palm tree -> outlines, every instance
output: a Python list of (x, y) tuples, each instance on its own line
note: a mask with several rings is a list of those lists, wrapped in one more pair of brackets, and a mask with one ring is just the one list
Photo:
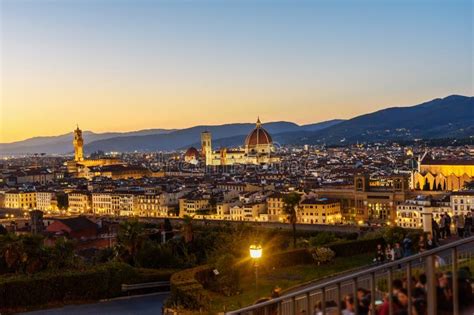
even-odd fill
[(295, 249), (296, 247), (296, 232), (297, 212), (297, 208), (301, 199), (301, 198), (300, 194), (293, 192), (294, 193), (287, 194), (283, 196), (283, 201), (284, 205), (283, 209), (284, 213), (288, 215), (288, 219), (291, 224), (292, 224), (293, 236), (293, 245)]

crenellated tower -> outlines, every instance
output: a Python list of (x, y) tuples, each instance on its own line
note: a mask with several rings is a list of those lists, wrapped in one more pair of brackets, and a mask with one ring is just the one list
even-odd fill
[(75, 158), (74, 158), (76, 162), (79, 162), (84, 160), (83, 152), (83, 148), (84, 140), (83, 142), (82, 132), (79, 128), (78, 125), (76, 129), (74, 132), (74, 137), (73, 142), (74, 148)]

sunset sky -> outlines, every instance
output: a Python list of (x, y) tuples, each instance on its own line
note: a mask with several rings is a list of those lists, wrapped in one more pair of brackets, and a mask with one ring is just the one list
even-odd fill
[(56, 135), (71, 131), (78, 122), (83, 130), (104, 131), (123, 131), (153, 128), (181, 128), (201, 124), (219, 124), (235, 122), (254, 122), (259, 115), (263, 122), (285, 120), (303, 124), (338, 118), (348, 118), (387, 107), (411, 105), (452, 94), (473, 95), (473, 6), (471, 0), (433, 1), (425, 0), (362, 0), (288, 1), (251, 0), (180, 1), (64, 0), (60, 1), (20, 0), (1, 0), (1, 63), (0, 142), (10, 142), (34, 136)]

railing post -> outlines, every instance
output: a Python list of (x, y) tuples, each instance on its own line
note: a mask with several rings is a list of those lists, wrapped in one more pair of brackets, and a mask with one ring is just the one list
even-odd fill
[(388, 270), (388, 290), (389, 308), (389, 315), (393, 315), (393, 296), (392, 292), (393, 290), (392, 286), (393, 278), (392, 270), (390, 267)]
[(311, 309), (310, 293), (310, 292), (309, 290), (306, 294), (307, 307), (306, 312), (308, 314), (312, 314)]
[(412, 276), (411, 262), (408, 262), (407, 265), (406, 269), (407, 285), (408, 303), (408, 315), (411, 315), (412, 313), (412, 290), (412, 284), (411, 280)]
[(436, 278), (434, 262), (434, 255), (430, 255), (426, 257), (425, 263), (426, 261), (426, 266), (427, 284), (429, 289), (427, 292), (427, 306), (428, 314), (433, 315), (437, 315), (437, 291), (435, 288), (437, 287), (436, 282)]
[(458, 259), (457, 254), (458, 252), (456, 247), (455, 246), (452, 250), (452, 272), (453, 300), (453, 315), (458, 315), (459, 313), (459, 301), (458, 270)]
[(292, 315), (296, 315), (297, 314), (296, 303), (296, 298), (294, 295), (292, 298)]
[(279, 301), (278, 304), (278, 315), (282, 315), (283, 314), (283, 310), (282, 309), (283, 305), (282, 301)]
[(337, 314), (341, 314), (341, 285), (339, 281), (337, 284), (336, 290), (336, 294), (337, 310)]
[(371, 294), (371, 307), (372, 313), (376, 313), (375, 312), (376, 307), (375, 309), (376, 291), (375, 278), (375, 274), (373, 271), (371, 274), (371, 282), (370, 286)]
[(325, 294), (326, 296), (325, 291), (326, 291), (324, 287), (321, 290), (322, 295), (321, 304), (322, 315), (325, 315), (326, 313), (326, 299)]
[(353, 291), (354, 309), (354, 313), (357, 314), (358, 314), (359, 310), (359, 305), (357, 297), (357, 277), (356, 277), (354, 278), (353, 279)]

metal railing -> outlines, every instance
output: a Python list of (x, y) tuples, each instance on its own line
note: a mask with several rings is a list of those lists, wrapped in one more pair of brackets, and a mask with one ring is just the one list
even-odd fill
[[(292, 292), (276, 298), (270, 299), (260, 303), (226, 313), (232, 315), (279, 315), (314, 314), (318, 312), (323, 315), (341, 314), (342, 306), (341, 300), (343, 296), (350, 296), (353, 300), (354, 313), (359, 314), (359, 302), (357, 298), (358, 289), (362, 288), (370, 293), (369, 310), (376, 310), (383, 303), (388, 303), (389, 315), (394, 314), (395, 310), (392, 292), (392, 286), (393, 280), (398, 279), (410, 284), (413, 276), (423, 274), (427, 277), (425, 294), (426, 306), (425, 313), (430, 315), (445, 314), (460, 315), (460, 307), (458, 274), (461, 267), (468, 271), (474, 267), (472, 259), (474, 252), (474, 236), (450, 243), (425, 252), (365, 269), (352, 274), (339, 277)], [(438, 289), (438, 276), (443, 274), (451, 276), (450, 288), (452, 292), (452, 296), (448, 310), (439, 310), (437, 301)], [(410, 315), (414, 313), (413, 296), (414, 290), (413, 285), (404, 285), (407, 292), (408, 300), (407, 311)], [(467, 307), (474, 307), (474, 301), (467, 301), (472, 304)], [(466, 301), (462, 300), (464, 308)], [(469, 290), (473, 291), (469, 283)]]

